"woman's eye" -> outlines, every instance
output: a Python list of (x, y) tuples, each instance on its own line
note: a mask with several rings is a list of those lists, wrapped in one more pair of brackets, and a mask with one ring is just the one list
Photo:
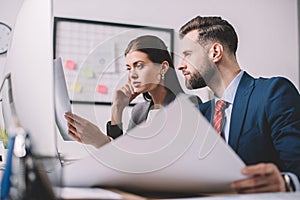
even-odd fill
[(137, 69), (141, 69), (145, 66), (143, 64), (139, 64), (137, 65), (136, 66)]
[(127, 67), (126, 70), (129, 71), (132, 69), (129, 67)]

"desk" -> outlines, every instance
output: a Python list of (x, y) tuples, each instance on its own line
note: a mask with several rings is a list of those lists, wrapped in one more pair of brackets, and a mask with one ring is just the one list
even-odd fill
[[(163, 195), (160, 197), (157, 195), (151, 196), (150, 194), (144, 195), (146, 194), (138, 194), (130, 192), (124, 191), (117, 189), (107, 188), (104, 190), (108, 190), (122, 196), (118, 199), (125, 200), (169, 200), (173, 199), (180, 200), (299, 200), (300, 198), (300, 192), (288, 193), (268, 193), (250, 194), (246, 194), (242, 195), (238, 194), (227, 194), (205, 195), (197, 195), (199, 196), (194, 195), (189, 197), (186, 194), (185, 197), (176, 195), (175, 194), (172, 198), (170, 194), (169, 197), (165, 197), (168, 195)], [(109, 200), (106, 198), (100, 198), (102, 199), (96, 198), (79, 198), (76, 197), (72, 198), (61, 198), (64, 200), (83, 200), (81, 199), (88, 200), (99, 200), (104, 199)], [(2, 172), (0, 169), (0, 177), (1, 179)], [(93, 188), (96, 189), (98, 188)]]
[[(160, 195), (156, 194), (154, 195), (150, 193), (134, 192), (130, 192), (117, 189), (109, 188), (105, 188), (104, 190), (112, 192), (116, 194), (116, 198), (112, 195), (112, 198), (103, 197), (99, 198), (101, 195), (91, 198), (89, 197), (87, 193), (81, 191), (81, 195), (76, 197), (76, 195), (70, 198), (57, 198), (64, 200), (99, 200), (103, 199), (107, 200), (112, 199), (110, 200), (117, 199), (126, 200), (169, 200), (173, 199), (180, 200), (238, 200), (300, 200), (300, 192), (288, 193), (271, 193), (249, 194), (240, 195), (238, 194), (221, 194), (207, 195), (203, 194), (195, 195), (185, 195), (185, 196), (173, 194), (164, 194)], [(91, 190), (97, 190), (102, 188), (86, 188), (84, 189)], [(3, 168), (0, 171), (0, 179), (2, 178)], [(79, 190), (84, 188), (74, 188)], [(74, 192), (70, 194), (76, 194), (76, 192), (72, 191)]]
[(173, 199), (180, 200), (299, 200), (300, 198), (300, 192), (296, 192), (298, 193), (269, 193), (249, 194), (225, 194), (221, 195), (221, 194), (209, 196), (200, 196), (177, 198), (145, 198), (143, 199), (150, 200), (169, 200)]
[(187, 198), (175, 199), (178, 200), (299, 200), (300, 198), (300, 192), (296, 192), (298, 193), (267, 193), (251, 194), (247, 194), (239, 195), (241, 194), (224, 195), (207, 197), (203, 197)]
[[(162, 195), (160, 198), (158, 195), (154, 195), (154, 197), (149, 194), (144, 195), (139, 193), (137, 194), (124, 191), (116, 189), (111, 189), (107, 188), (104, 190), (108, 190), (117, 194), (121, 195), (120, 198), (113, 198), (111, 199), (133, 200), (172, 200), (170, 199), (177, 200), (288, 200), (299, 200), (300, 198), (300, 192), (290, 193), (269, 193), (247, 194), (226, 194), (206, 195), (195, 195), (191, 196), (185, 195), (185, 197), (176, 195), (166, 195)], [(73, 197), (75, 198), (63, 198), (63, 200), (80, 200), (82, 199), (87, 200), (106, 199), (106, 200), (109, 198), (79, 198)], [(97, 187), (93, 189), (97, 190)], [(165, 197), (168, 196), (170, 197)]]

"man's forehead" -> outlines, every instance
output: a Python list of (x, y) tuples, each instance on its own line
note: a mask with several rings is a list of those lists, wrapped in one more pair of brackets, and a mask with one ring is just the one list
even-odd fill
[(184, 36), (183, 40), (188, 40), (196, 42), (198, 41), (199, 31), (197, 30), (193, 30), (189, 32)]
[(199, 45), (198, 35), (198, 31), (196, 30), (194, 30), (190, 32), (185, 35), (182, 40), (182, 50), (184, 51), (190, 49), (190, 50), (194, 48), (199, 47), (200, 43)]

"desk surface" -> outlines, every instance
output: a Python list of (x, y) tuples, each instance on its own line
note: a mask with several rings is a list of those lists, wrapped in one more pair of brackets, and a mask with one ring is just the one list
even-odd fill
[[(98, 196), (98, 197), (102, 196), (101, 198), (97, 198), (93, 197), (91, 199), (88, 193), (89, 192), (83, 193), (79, 196), (74, 195), (70, 198), (60, 198), (58, 199), (71, 200), (82, 200), (80, 199), (89, 200), (99, 200), (104, 199), (108, 200), (107, 196), (103, 196), (108, 194), (111, 200), (115, 199), (128, 200), (169, 200), (173, 199), (180, 200), (233, 200), (288, 200), (300, 200), (300, 192), (288, 193), (269, 193), (247, 194), (226, 194), (208, 195), (204, 195), (192, 196), (188, 197), (187, 195), (183, 196), (173, 195), (164, 195), (160, 197), (157, 195), (151, 197), (151, 194), (144, 195), (139, 193), (139, 194), (128, 192), (116, 189), (109, 189), (103, 189), (103, 194)], [(85, 188), (88, 191), (99, 189), (100, 188)], [(111, 192), (115, 194), (105, 193), (105, 191)], [(79, 190), (84, 188), (74, 188)], [(0, 170), (0, 176), (2, 173)]]
[[(82, 190), (80, 196), (76, 196), (76, 195), (71, 198), (61, 198), (67, 200), (76, 200), (83, 199), (87, 200), (104, 199), (109, 199), (114, 200), (112, 199), (131, 200), (169, 200), (173, 199), (180, 200), (237, 200), (292, 200), (300, 200), (300, 192), (290, 193), (269, 193), (247, 194), (225, 194), (209, 195), (205, 195), (191, 196), (185, 195), (185, 197), (176, 195), (163, 195), (160, 197), (157, 195), (151, 197), (149, 194), (145, 195), (138, 193), (140, 194), (131, 193), (123, 191), (116, 189), (103, 189), (103, 193), (98, 195), (102, 198), (94, 198), (96, 197), (91, 198), (88, 193), (84, 193), (87, 195), (84, 198)], [(84, 188), (78, 188), (79, 191)], [(90, 192), (91, 188), (85, 188), (89, 190)], [(107, 197), (102, 195), (107, 194)], [(100, 188), (94, 188), (96, 190)], [(108, 193), (112, 192), (113, 194)]]
[(208, 200), (299, 200), (300, 198), (300, 192), (296, 192), (298, 193), (270, 193), (250, 194), (240, 194), (222, 195), (218, 196), (202, 197), (183, 198), (175, 199), (178, 200), (201, 200), (199, 199)]
[[(157, 195), (145, 194), (141, 193), (129, 192), (116, 189), (109, 188), (103, 189), (101, 194), (101, 188), (74, 188), (76, 192), (76, 190), (86, 189), (86, 193), (81, 191), (79, 196), (73, 196), (77, 193), (73, 191), (73, 195), (71, 198), (59, 198), (57, 199), (72, 200), (82, 200), (80, 199), (89, 200), (99, 200), (104, 199), (108, 200), (108, 199), (112, 200), (116, 199), (127, 200), (169, 200), (173, 199), (180, 200), (220, 200), (288, 200), (300, 200), (300, 192), (288, 193), (269, 193), (247, 194), (227, 194), (205, 195), (195, 195), (191, 196), (185, 195), (186, 196), (179, 195), (165, 194), (161, 196)], [(95, 196), (91, 198), (91, 196), (88, 191), (100, 189), (99, 195), (95, 197)], [(3, 170), (0, 170), (0, 181), (2, 178)], [(109, 196), (103, 196), (107, 194)]]

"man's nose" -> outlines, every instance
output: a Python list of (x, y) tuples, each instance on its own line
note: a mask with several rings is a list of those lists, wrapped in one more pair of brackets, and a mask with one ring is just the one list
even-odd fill
[(179, 62), (179, 63), (177, 67), (178, 70), (181, 70), (186, 69), (186, 65), (183, 59)]

